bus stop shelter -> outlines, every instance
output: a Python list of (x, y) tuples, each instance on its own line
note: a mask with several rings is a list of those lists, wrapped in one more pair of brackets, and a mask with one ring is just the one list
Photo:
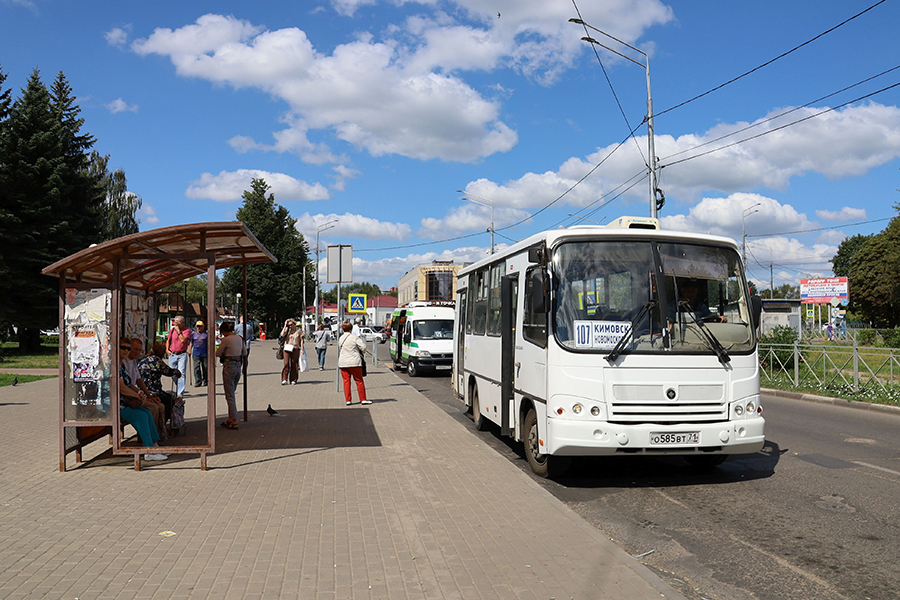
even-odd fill
[[(156, 313), (155, 293), (167, 286), (197, 275), (207, 273), (207, 324), (215, 324), (215, 273), (217, 269), (244, 265), (244, 298), (246, 294), (246, 265), (278, 261), (241, 222), (212, 222), (180, 225), (141, 232), (89, 247), (43, 269), (42, 274), (58, 277), (60, 349), (59, 364), (59, 470), (66, 471), (66, 456), (74, 451), (79, 462), (83, 446), (107, 435), (111, 435), (113, 455), (134, 455), (135, 470), (140, 470), (140, 455), (160, 451), (138, 445), (124, 445), (119, 408), (119, 340), (133, 337), (144, 339), (148, 350), (154, 340)], [(215, 453), (215, 378), (214, 327), (209, 330), (207, 406), (207, 443), (193, 446), (166, 445), (164, 449), (167, 454), (199, 454), (201, 469), (206, 470), (207, 454)]]

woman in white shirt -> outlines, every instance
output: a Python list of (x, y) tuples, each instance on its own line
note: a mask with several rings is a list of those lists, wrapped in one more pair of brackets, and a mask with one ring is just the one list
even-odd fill
[(246, 353), (246, 347), (242, 338), (234, 333), (234, 323), (230, 321), (221, 323), (220, 330), (223, 337), (216, 354), (222, 364), (223, 385), (228, 407), (228, 419), (222, 422), (220, 426), (230, 429), (238, 430), (237, 421), (237, 410), (235, 392), (240, 375), (244, 357)]
[(346, 405), (351, 405), (351, 397), (350, 382), (351, 376), (356, 383), (360, 404), (367, 405), (372, 403), (366, 396), (362, 365), (366, 348), (364, 342), (357, 336), (351, 333), (352, 325), (348, 320), (341, 325), (344, 332), (338, 343), (339, 349), (338, 365), (341, 372)]
[(284, 339), (283, 358), (283, 368), (281, 376), (281, 385), (293, 385), (297, 383), (299, 372), (299, 361), (300, 355), (303, 350), (303, 340), (302, 331), (296, 325), (295, 320), (287, 319), (279, 337)]

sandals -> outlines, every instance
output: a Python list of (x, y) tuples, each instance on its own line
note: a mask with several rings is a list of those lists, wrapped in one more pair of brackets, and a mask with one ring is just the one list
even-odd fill
[(223, 421), (220, 425), (224, 428), (228, 429), (237, 430), (238, 426), (236, 422), (225, 420), (227, 421)]

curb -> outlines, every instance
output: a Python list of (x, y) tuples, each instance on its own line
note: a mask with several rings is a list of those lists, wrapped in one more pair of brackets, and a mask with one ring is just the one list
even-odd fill
[(863, 401), (854, 401), (838, 398), (834, 398), (799, 392), (794, 392), (768, 388), (760, 388), (761, 393), (777, 397), (797, 400), (822, 404), (827, 404), (846, 407), (860, 410), (864, 410), (885, 413), (895, 415), (900, 415), (900, 407), (896, 406), (865, 402)]

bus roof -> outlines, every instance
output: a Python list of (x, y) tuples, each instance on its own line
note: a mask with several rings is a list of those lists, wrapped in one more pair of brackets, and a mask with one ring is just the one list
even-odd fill
[(603, 226), (576, 225), (571, 227), (540, 232), (516, 243), (500, 252), (496, 253), (463, 268), (458, 272), (458, 276), (462, 276), (494, 262), (519, 253), (541, 242), (545, 242), (550, 248), (563, 240), (572, 240), (580, 238), (601, 239), (599, 238), (612, 239), (622, 238), (631, 239), (652, 239), (690, 243), (705, 243), (739, 249), (736, 241), (728, 237), (680, 231), (627, 228)]

